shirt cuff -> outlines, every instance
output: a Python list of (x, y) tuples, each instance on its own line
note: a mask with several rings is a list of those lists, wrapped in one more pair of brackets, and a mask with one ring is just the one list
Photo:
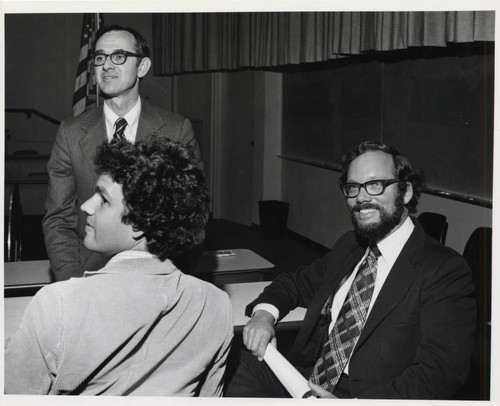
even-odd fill
[(276, 324), (279, 318), (279, 310), (273, 305), (265, 303), (261, 303), (256, 305), (253, 309), (252, 314), (252, 318), (258, 310), (262, 310), (266, 311), (271, 314), (274, 318), (274, 324)]

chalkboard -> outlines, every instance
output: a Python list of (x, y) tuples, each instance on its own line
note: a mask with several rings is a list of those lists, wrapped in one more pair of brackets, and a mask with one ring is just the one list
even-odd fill
[(490, 202), (492, 197), (493, 147), (493, 102), (494, 64), (493, 45), (489, 43), (457, 44), (443, 48), (421, 48), (408, 51), (399, 51), (346, 59), (339, 63), (331, 63), (318, 69), (289, 71), (283, 74), (283, 130), (282, 155), (339, 168), (343, 153), (365, 140), (374, 139), (394, 146), (410, 159), (414, 166), (424, 171), (429, 190)]

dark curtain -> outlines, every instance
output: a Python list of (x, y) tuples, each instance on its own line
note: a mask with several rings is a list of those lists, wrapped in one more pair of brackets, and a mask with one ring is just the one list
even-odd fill
[(267, 12), (245, 13), (181, 13), (153, 14), (154, 37), (153, 41), (154, 71), (158, 75), (188, 72), (270, 67), (282, 65), (326, 61), (332, 59), (374, 51), (386, 51), (425, 46), (443, 47), (450, 42), (494, 41), (494, 11), (449, 11), (445, 12)]

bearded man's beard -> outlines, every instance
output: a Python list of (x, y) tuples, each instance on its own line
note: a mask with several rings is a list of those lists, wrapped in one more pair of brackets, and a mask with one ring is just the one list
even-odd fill
[[(354, 206), (350, 208), (351, 218), (356, 233), (360, 236), (368, 239), (374, 242), (378, 242), (391, 232), (400, 222), (405, 208), (403, 193), (399, 193), (395, 201), (395, 210), (391, 213), (389, 212), (383, 207), (373, 203), (358, 203)], [(362, 209), (373, 209), (379, 211), (380, 219), (378, 222), (367, 224), (361, 224), (355, 215)]]

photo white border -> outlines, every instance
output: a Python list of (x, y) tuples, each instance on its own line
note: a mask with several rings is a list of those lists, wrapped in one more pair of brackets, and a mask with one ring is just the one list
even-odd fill
[[(388, 0), (369, 1), (363, 0), (292, 0), (179, 0), (157, 1), (146, 0), (130, 1), (111, 0), (105, 1), (96, 0), (78, 1), (56, 0), (50, 1), (0, 0), (0, 8), (1, 28), (5, 27), (4, 15), (11, 13), (83, 13), (89, 11), (107, 13), (203, 12), (288, 11), (391, 11), (496, 10), (495, 41), (499, 39), (499, 17), (500, 1), (486, 0), (467, 1), (429, 0), (398, 1)], [(212, 405), (277, 405), (310, 402), (317, 400), (273, 399), (196, 398), (153, 397), (75, 397), (0, 395), (0, 404), (5, 406), (60, 405), (138, 405), (189, 405), (193, 404)], [(498, 237), (499, 214), (495, 204), (499, 193), (500, 166), (495, 164), (500, 154), (499, 119), (499, 92), (500, 80), (497, 74), (500, 65), (499, 52), (495, 52), (495, 95), (494, 148), (493, 225), (492, 291), (497, 293), (500, 280), (500, 275), (497, 271), (500, 258), (500, 237)], [(491, 400), (487, 403), (500, 404), (498, 385), (494, 384), (498, 378), (499, 354), (498, 345), (492, 345), (499, 342), (498, 311), (500, 300), (492, 294), (492, 309), (491, 394)], [(356, 400), (356, 405), (392, 404), (397, 405), (418, 403), (435, 404), (437, 401), (420, 401)], [(5, 59), (0, 58), (0, 92), (5, 96)], [(440, 401), (438, 405), (464, 405), (477, 402), (459, 401)], [(323, 400), (321, 404), (352, 404), (352, 400)], [(3, 56), (5, 44), (4, 28), (0, 34), (0, 49)], [(0, 364), (0, 387), (3, 394), (3, 355)], [(0, 113), (0, 131), (5, 134), (5, 115)], [(4, 143), (0, 143), (0, 155), (4, 166)], [(5, 110), (5, 97), (0, 98), (0, 112)], [(0, 199), (3, 205), (5, 188), (1, 188)], [(0, 309), (3, 315), (3, 300)], [(3, 285), (3, 271), (0, 276)]]

